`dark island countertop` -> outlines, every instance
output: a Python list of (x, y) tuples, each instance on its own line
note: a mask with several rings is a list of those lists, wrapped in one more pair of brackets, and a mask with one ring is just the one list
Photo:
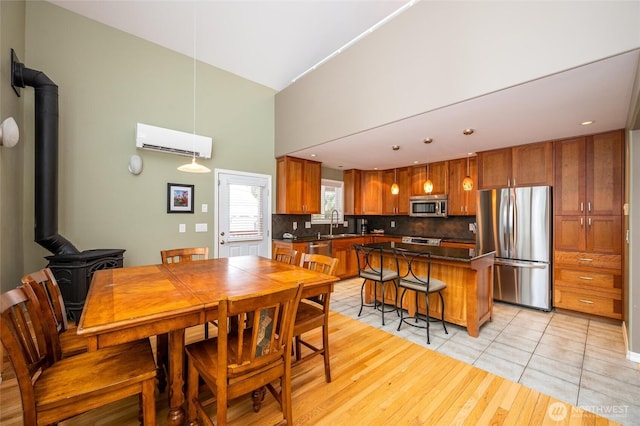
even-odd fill
[(384, 242), (382, 243), (374, 243), (366, 244), (367, 247), (378, 247), (382, 248), (384, 252), (392, 252), (393, 248), (412, 252), (423, 253), (430, 252), (432, 259), (438, 259), (456, 261), (467, 262), (487, 256), (493, 256), (494, 252), (487, 253), (482, 255), (478, 255), (475, 249), (454, 248), (448, 247), (411, 244), (404, 243)]

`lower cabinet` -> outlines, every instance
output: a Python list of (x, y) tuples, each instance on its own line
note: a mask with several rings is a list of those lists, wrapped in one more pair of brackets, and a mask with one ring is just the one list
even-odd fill
[(580, 252), (557, 251), (554, 257), (554, 307), (617, 319), (623, 319), (623, 310), (621, 256)]
[(338, 258), (337, 275), (341, 278), (353, 277), (358, 275), (358, 265), (355, 251), (352, 246), (355, 244), (364, 244), (369, 242), (369, 237), (358, 237), (356, 238), (348, 238), (336, 239), (332, 241), (332, 257)]

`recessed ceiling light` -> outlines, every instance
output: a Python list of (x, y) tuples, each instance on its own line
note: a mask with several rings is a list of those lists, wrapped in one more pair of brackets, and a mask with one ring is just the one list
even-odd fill
[(394, 151), (398, 151), (400, 148), (401, 147), (397, 145), (393, 145), (392, 148)]
[(316, 154), (311, 154), (311, 157), (316, 157)]
[(590, 120), (588, 121), (586, 121), (579, 123), (584, 126), (589, 125), (594, 123), (596, 121)]
[(425, 138), (423, 141), (423, 143), (427, 144), (431, 144), (433, 141), (433, 139), (431, 138)]
[(413, 163), (415, 164), (419, 164), (419, 161), (418, 160), (414, 160)]
[(464, 129), (463, 132), (464, 135), (470, 135), (474, 133), (474, 129), (470, 128), (466, 128), (468, 129)]

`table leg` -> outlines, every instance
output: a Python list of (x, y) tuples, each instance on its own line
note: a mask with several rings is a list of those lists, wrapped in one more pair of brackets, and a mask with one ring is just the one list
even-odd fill
[(182, 425), (185, 419), (185, 413), (183, 405), (185, 401), (184, 388), (184, 352), (185, 334), (184, 329), (169, 331), (169, 392), (168, 390), (169, 401), (168, 423), (173, 426)]

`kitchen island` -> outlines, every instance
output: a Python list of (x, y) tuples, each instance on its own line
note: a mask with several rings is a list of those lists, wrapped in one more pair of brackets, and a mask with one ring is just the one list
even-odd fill
[[(493, 304), (493, 278), (494, 252), (489, 253), (478, 256), (474, 249), (469, 249), (399, 243), (393, 242), (367, 244), (368, 247), (382, 247), (384, 268), (395, 269), (394, 248), (415, 252), (429, 252), (431, 256), (431, 276), (445, 282), (448, 286), (442, 293), (445, 304), (445, 321), (465, 327), (470, 336), (478, 337), (481, 324), (491, 320)], [(416, 292), (408, 290), (402, 302), (398, 300), (398, 304), (412, 316), (415, 312), (415, 305)], [(441, 318), (442, 307), (438, 294), (432, 294), (429, 299), (430, 317)], [(384, 302), (388, 304), (394, 304), (396, 299), (393, 286), (385, 286), (385, 295), (377, 297), (384, 297)], [(373, 282), (367, 281), (365, 288), (365, 302), (370, 304), (373, 300)], [(426, 302), (423, 295), (418, 295), (418, 311), (425, 314)], [(400, 275), (406, 272), (407, 266), (400, 257), (399, 261)]]

